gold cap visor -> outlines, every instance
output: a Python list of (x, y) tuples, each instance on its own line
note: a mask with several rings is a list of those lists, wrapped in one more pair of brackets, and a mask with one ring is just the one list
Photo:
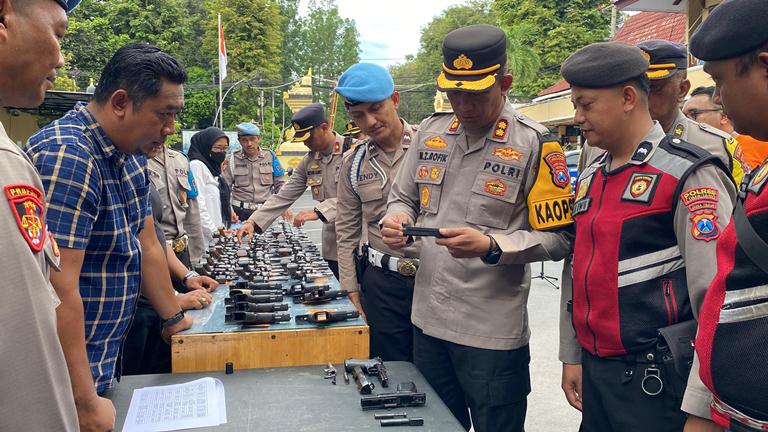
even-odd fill
[(311, 127), (310, 129), (299, 131), (297, 131), (293, 137), (292, 136), (291, 142), (304, 142), (310, 138), (311, 134)]
[(678, 69), (677, 65), (673, 64), (657, 64), (655, 65), (651, 64), (646, 75), (651, 80), (659, 80), (668, 78), (677, 73)]
[(443, 70), (437, 78), (437, 88), (442, 92), (448, 91), (483, 92), (485, 91), (496, 83), (496, 73), (481, 75), (462, 75), (460, 76), (448, 74)]

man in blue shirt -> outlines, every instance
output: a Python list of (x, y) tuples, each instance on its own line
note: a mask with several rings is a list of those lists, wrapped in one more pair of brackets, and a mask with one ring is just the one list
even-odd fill
[(163, 334), (165, 338), (190, 326), (191, 320), (185, 317), (174, 296), (162, 247), (155, 235), (148, 198), (149, 183), (146, 173), (146, 154), (164, 143), (166, 137), (174, 132), (175, 117), (183, 107), (183, 84), (187, 74), (177, 61), (157, 48), (147, 45), (128, 45), (118, 50), (103, 71), (92, 101), (88, 105), (81, 104), (31, 137), (26, 150), (39, 172), (47, 192), (49, 229), (61, 248), (61, 272), (51, 275), (51, 281), (62, 303), (58, 311), (59, 334), (69, 370), (81, 425), (86, 429), (107, 429), (110, 421), (114, 422), (114, 410), (110, 401), (98, 396), (113, 385), (113, 378), (120, 376), (119, 353), (141, 290), (164, 321)]

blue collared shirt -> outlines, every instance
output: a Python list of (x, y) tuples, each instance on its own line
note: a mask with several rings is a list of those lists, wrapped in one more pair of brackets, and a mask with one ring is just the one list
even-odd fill
[(40, 173), (47, 193), (47, 225), (61, 247), (86, 250), (79, 280), (84, 309), (86, 349), (97, 392), (101, 393), (110, 386), (117, 371), (116, 365), (120, 349), (134, 313), (140, 289), (141, 251), (138, 235), (151, 211), (148, 200), (149, 182), (146, 173), (146, 157), (123, 154), (113, 145), (90, 111), (81, 103), (61, 118), (46, 126), (31, 137), (25, 149)]

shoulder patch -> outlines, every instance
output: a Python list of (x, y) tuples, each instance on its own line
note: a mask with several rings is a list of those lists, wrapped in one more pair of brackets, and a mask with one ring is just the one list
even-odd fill
[(566, 227), (572, 223), (572, 211), (574, 199), (564, 155), (560, 144), (556, 141), (547, 141), (541, 144), (540, 158), (536, 174), (536, 178), (527, 198), (530, 226), (537, 230), (548, 230)]
[(680, 198), (682, 202), (691, 212), (695, 212), (703, 210), (717, 210), (719, 191), (711, 187), (699, 187), (686, 190), (681, 193)]
[(622, 200), (646, 204), (650, 203), (653, 197), (660, 175), (655, 173), (633, 173), (623, 194), (622, 195)]
[(692, 237), (697, 240), (708, 241), (714, 240), (718, 238), (720, 234), (720, 230), (717, 222), (718, 216), (714, 212), (706, 211), (699, 211), (701, 212), (696, 212), (691, 215), (692, 227)]
[(44, 207), (42, 203), (43, 195), (40, 190), (30, 185), (19, 184), (15, 185), (8, 185), (4, 187), (5, 194), (19, 229), (23, 237), (28, 244), (31, 250), (35, 252), (40, 252), (44, 246), (47, 233), (43, 220)]
[(455, 115), (449, 127), (448, 132), (451, 133), (456, 133), (458, 130), (460, 126), (460, 122), (456, 116)]

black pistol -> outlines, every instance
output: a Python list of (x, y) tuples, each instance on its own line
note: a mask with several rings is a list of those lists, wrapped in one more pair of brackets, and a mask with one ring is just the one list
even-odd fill
[(387, 409), (424, 406), (426, 403), (426, 397), (425, 393), (418, 392), (414, 383), (410, 382), (398, 384), (396, 392), (390, 393), (386, 393), (370, 396), (365, 396), (361, 398), (361, 404), (362, 410)]
[(388, 372), (381, 358), (379, 356), (372, 359), (347, 359), (344, 364), (346, 372), (351, 372), (353, 368), (357, 366), (361, 367), (366, 374), (377, 376), (383, 388), (387, 388), (389, 383)]
[(294, 320), (299, 323), (325, 324), (344, 321), (357, 318), (361, 315), (356, 310), (344, 311), (321, 310), (309, 314), (297, 315)]

